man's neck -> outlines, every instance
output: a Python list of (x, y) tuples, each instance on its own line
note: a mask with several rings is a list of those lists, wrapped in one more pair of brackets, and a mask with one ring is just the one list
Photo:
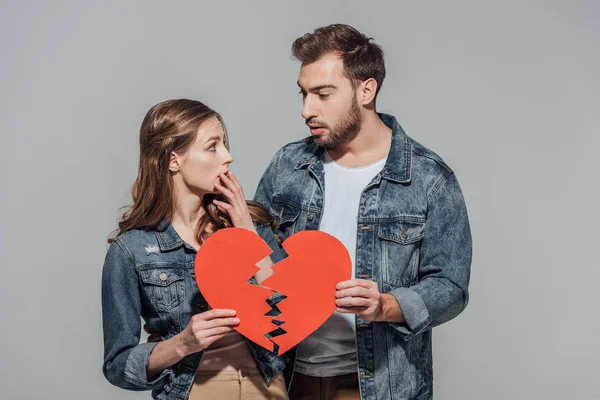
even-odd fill
[(383, 123), (375, 111), (366, 113), (363, 118), (360, 130), (354, 139), (337, 147), (332, 149), (328, 149), (329, 156), (337, 163), (350, 168), (360, 168), (374, 163), (388, 156), (391, 145), (392, 130)]

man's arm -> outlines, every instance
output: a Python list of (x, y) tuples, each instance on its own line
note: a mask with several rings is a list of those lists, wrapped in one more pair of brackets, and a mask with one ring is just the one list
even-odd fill
[(268, 165), (259, 182), (254, 196), (253, 200), (261, 204), (269, 210), (269, 212), (273, 209), (272, 205), (272, 201), (274, 186), (274, 179), (278, 169), (278, 164), (281, 157), (282, 150), (277, 152)]
[(396, 330), (405, 335), (406, 339), (452, 319), (464, 310), (468, 302), (468, 288), (472, 255), (472, 240), (466, 207), (460, 187), (453, 172), (444, 177), (437, 190), (429, 195), (425, 234), (420, 250), (419, 281), (413, 286), (394, 289), (390, 293), (397, 301), (406, 322), (391, 324)]
[(338, 312), (359, 314), (363, 320), (388, 322), (407, 339), (425, 330), (445, 322), (455, 317), (465, 308), (468, 301), (468, 287), (472, 250), (470, 229), (464, 199), (453, 172), (443, 177), (435, 192), (430, 194), (425, 234), (421, 248), (419, 271), (419, 282), (413, 286), (394, 289), (389, 293), (380, 293), (377, 283), (369, 280), (355, 279), (341, 282), (337, 285), (336, 302)]

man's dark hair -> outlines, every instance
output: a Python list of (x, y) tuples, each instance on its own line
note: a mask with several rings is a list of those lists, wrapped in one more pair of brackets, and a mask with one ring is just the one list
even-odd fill
[(372, 78), (377, 81), (376, 96), (381, 88), (386, 73), (385, 69), (383, 49), (371, 40), (373, 40), (349, 25), (339, 24), (333, 24), (328, 26), (315, 29), (313, 33), (308, 33), (295, 40), (292, 45), (292, 55), (304, 64), (309, 64), (318, 60), (328, 54), (335, 54), (340, 56), (343, 61), (345, 75), (356, 85), (360, 81)]

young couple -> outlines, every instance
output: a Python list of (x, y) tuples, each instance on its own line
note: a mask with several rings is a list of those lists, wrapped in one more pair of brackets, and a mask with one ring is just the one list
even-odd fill
[[(128, 390), (151, 390), (155, 399), (416, 399), (432, 399), (432, 328), (457, 316), (467, 306), (471, 256), (471, 236), (464, 200), (454, 172), (437, 155), (407, 136), (393, 116), (376, 112), (376, 98), (386, 74), (382, 49), (368, 37), (349, 26), (338, 24), (320, 28), (293, 41), (292, 53), (301, 63), (298, 83), (303, 99), (302, 116), (310, 130), (310, 137), (285, 145), (272, 159), (257, 188), (254, 201), (246, 201), (241, 185), (232, 171), (227, 132), (220, 114), (197, 100), (168, 100), (150, 108), (141, 125), (139, 172), (132, 189), (133, 205), (124, 213), (115, 236), (111, 238), (102, 276), (102, 298), (105, 353), (103, 371), (109, 382)], [(284, 257), (280, 243), (298, 230), (320, 230), (334, 235), (346, 246), (352, 258), (352, 276), (336, 285), (336, 313), (294, 349), (278, 356), (244, 338), (233, 329), (239, 322), (235, 310), (210, 309), (195, 283), (194, 260), (199, 247), (214, 231), (231, 226), (248, 229), (260, 235), (273, 249), (272, 255), (258, 264), (260, 270), (254, 277), (259, 284), (271, 273), (270, 266)], [(145, 328), (155, 340), (140, 344), (141, 315)]]

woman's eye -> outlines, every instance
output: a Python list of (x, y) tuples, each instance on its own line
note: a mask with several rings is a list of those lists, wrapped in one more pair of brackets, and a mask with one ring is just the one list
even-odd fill
[(214, 144), (207, 150), (212, 151), (216, 151), (216, 144)]

